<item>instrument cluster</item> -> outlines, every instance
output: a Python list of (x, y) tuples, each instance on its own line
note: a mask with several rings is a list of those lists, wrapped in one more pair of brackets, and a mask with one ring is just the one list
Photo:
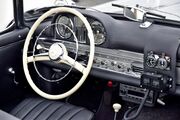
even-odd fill
[[(78, 17), (74, 16), (62, 15), (58, 15), (58, 17), (56, 17), (55, 24), (55, 32), (61, 39), (68, 40), (72, 40), (73, 38), (73, 34), (74, 32), (77, 38), (79, 43), (85, 44), (89, 44), (89, 40), (87, 34), (88, 36), (87, 30), (85, 26), (81, 20)], [(93, 31), (95, 43), (95, 45), (100, 45), (104, 43), (106, 39), (106, 32), (104, 27), (103, 24), (99, 21), (93, 18), (87, 17), (87, 19), (90, 24)]]

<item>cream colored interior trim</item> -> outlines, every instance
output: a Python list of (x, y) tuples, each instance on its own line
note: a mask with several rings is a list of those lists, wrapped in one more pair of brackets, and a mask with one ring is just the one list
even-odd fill
[[(85, 67), (83, 65), (76, 61), (72, 58), (66, 55), (65, 55), (60, 59), (63, 59), (59, 61), (60, 65), (62, 63), (66, 64), (70, 66), (73, 66), (75, 69), (84, 74), (84, 71)], [(40, 55), (42, 54), (35, 56), (31, 56), (27, 57), (27, 63), (35, 62), (40, 61), (50, 61), (50, 59), (48, 55), (44, 56), (46, 55)]]
[[(90, 25), (87, 20), (81, 13), (74, 9), (70, 8), (62, 7), (58, 7), (60, 8), (55, 8), (50, 10), (42, 15), (33, 25), (30, 30), (27, 36), (26, 40), (24, 44), (23, 55), (23, 67), (25, 74), (26, 77), (28, 82), (34, 91), (41, 96), (48, 99), (53, 99), (53, 100), (65, 98), (65, 97), (69, 96), (78, 90), (82, 84), (83, 84), (87, 77), (89, 73), (93, 63), (94, 53), (95, 48), (94, 43), (94, 38), (92, 30)], [(43, 20), (49, 16), (55, 13), (60, 13), (66, 12), (71, 13), (79, 17), (84, 23), (86, 27), (88, 32), (88, 36), (90, 41), (90, 53), (88, 62), (87, 66), (83, 72), (83, 76), (82, 77), (79, 81), (73, 88), (66, 92), (62, 94), (56, 95), (54, 95), (48, 94), (39, 89), (34, 83), (29, 73), (28, 66), (28, 62), (31, 61), (29, 57), (29, 60), (27, 56), (28, 48), (28, 47), (30, 43), (31, 38), (34, 32)]]
[(27, 57), (27, 63), (29, 63), (37, 61), (49, 61), (50, 60), (49, 56), (31, 56)]
[(81, 64), (70, 57), (65, 55), (62, 57), (62, 60), (67, 61), (65, 63), (69, 65), (74, 67), (75, 69), (84, 74), (87, 74), (85, 73), (84, 72), (85, 67)]

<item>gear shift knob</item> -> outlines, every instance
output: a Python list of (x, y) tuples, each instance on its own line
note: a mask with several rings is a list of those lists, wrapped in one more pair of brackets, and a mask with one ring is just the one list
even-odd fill
[(117, 112), (115, 113), (119, 112), (120, 108), (121, 110), (121, 105), (118, 103), (114, 103), (113, 106), (114, 112)]

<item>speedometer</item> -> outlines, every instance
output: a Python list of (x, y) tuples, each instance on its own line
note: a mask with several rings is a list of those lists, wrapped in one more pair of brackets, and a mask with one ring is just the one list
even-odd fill
[(105, 30), (102, 24), (98, 21), (93, 21), (95, 22), (92, 22), (91, 26), (93, 31), (95, 43), (95, 45), (99, 45), (105, 42), (105, 38), (106, 34)]
[(56, 30), (58, 34), (61, 38), (67, 39), (71, 37), (72, 33), (70, 30), (71, 29), (72, 31), (73, 26), (73, 22), (72, 21), (69, 17), (65, 16), (59, 16), (56, 21), (57, 26), (56, 24)]

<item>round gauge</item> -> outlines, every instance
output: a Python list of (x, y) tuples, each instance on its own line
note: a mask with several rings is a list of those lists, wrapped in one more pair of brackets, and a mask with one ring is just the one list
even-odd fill
[(98, 21), (93, 21), (95, 22), (92, 22), (91, 26), (93, 31), (95, 43), (95, 45), (99, 45), (105, 42), (105, 38), (106, 34), (105, 30), (102, 24)]
[(157, 58), (153, 55), (155, 54), (151, 54), (147, 56), (147, 58), (146, 62), (147, 66), (151, 67), (155, 67), (157, 63)]
[(65, 16), (61, 16), (57, 18), (56, 22), (57, 26), (56, 24), (56, 30), (58, 34), (59, 34), (61, 38), (67, 39), (71, 37), (72, 33), (70, 30), (71, 29), (72, 31), (73, 25), (72, 21), (69, 17)]

